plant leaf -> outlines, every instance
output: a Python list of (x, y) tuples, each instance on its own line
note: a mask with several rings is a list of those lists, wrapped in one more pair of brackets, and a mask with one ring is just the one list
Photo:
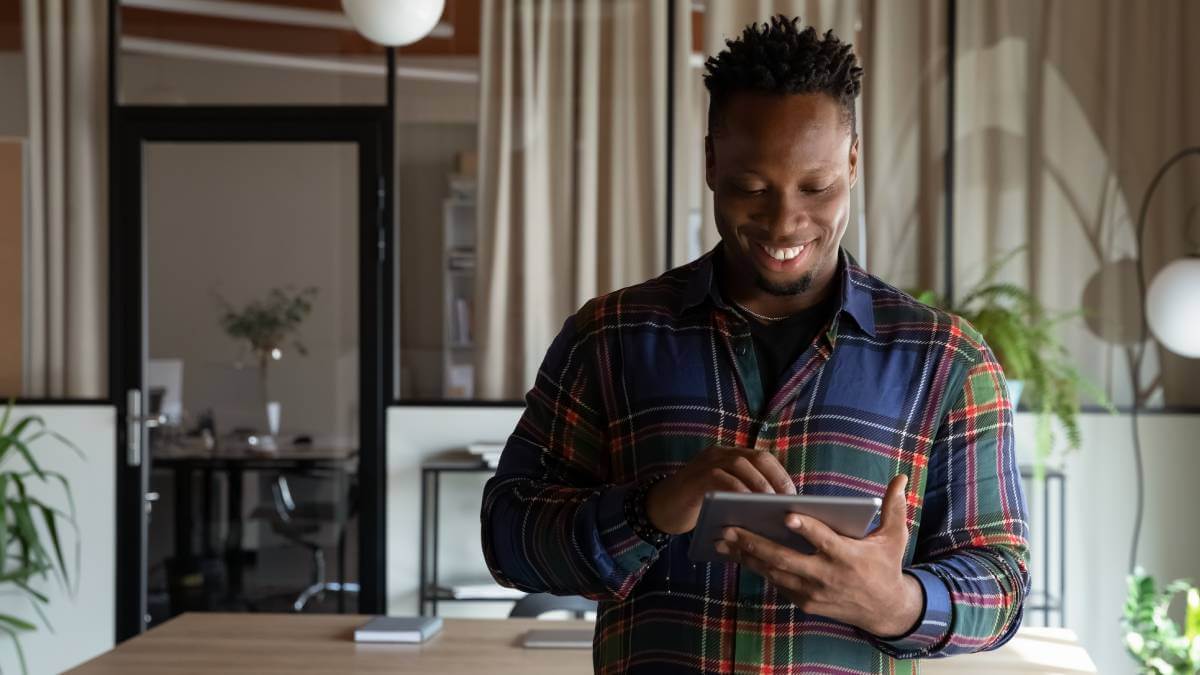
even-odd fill
[(49, 507), (43, 504), (38, 503), (37, 505), (43, 516), (47, 532), (50, 538), (51, 542), (58, 564), (58, 570), (65, 586), (69, 588), (70, 580), (65, 564), (65, 560), (62, 551), (57, 526), (57, 513)]

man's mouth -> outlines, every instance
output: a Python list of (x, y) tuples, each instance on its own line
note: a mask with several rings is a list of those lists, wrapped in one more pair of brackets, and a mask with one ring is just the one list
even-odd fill
[(780, 272), (796, 269), (808, 257), (807, 253), (814, 245), (815, 241), (810, 241), (799, 245), (784, 247), (770, 246), (761, 242), (755, 241), (751, 243), (752, 255), (758, 261), (759, 265), (767, 269)]

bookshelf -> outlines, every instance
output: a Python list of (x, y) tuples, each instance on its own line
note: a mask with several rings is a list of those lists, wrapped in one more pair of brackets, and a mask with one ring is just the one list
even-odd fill
[(470, 399), (474, 397), (474, 337), (473, 320), (476, 272), (476, 183), (474, 177), (460, 174), (450, 174), (449, 179), (449, 196), (443, 200), (443, 364), (443, 395), (450, 399)]

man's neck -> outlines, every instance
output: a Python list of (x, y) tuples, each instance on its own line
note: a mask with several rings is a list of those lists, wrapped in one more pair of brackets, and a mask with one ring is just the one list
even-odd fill
[(837, 275), (839, 267), (838, 261), (824, 265), (814, 278), (810, 287), (802, 293), (783, 295), (776, 295), (763, 290), (749, 274), (730, 274), (730, 268), (734, 266), (725, 258), (722, 250), (716, 268), (720, 290), (725, 298), (756, 314), (768, 317), (784, 317), (799, 313), (822, 303), (838, 290)]

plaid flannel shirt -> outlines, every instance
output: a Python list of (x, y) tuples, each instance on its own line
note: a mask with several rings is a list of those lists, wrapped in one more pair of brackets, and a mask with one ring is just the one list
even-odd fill
[[(926, 306), (865, 272), (843, 251), (840, 258), (841, 303), (829, 323), (786, 373), (772, 397), (763, 394), (748, 325), (719, 297), (712, 258), (718, 250), (656, 279), (590, 301), (566, 322), (544, 359), (522, 417), (504, 449), (497, 474), (486, 484), (482, 512), (483, 548), (491, 573), (500, 583), (530, 592), (583, 595), (600, 601), (593, 655), (596, 672), (919, 673), (919, 659), (997, 648), (1016, 632), (1029, 586), (1026, 507), (1014, 451), (1011, 406), (1001, 368), (977, 331), (961, 318)], [(657, 546), (639, 537), (626, 518), (625, 499), (643, 480), (676, 470), (711, 444), (762, 449), (777, 455), (801, 494), (882, 497), (892, 476), (906, 472), (909, 540), (903, 563), (925, 592), (925, 612), (911, 634), (886, 640), (834, 620), (804, 613), (755, 573), (732, 563), (692, 563), (687, 556), (690, 535), (674, 536)]]

